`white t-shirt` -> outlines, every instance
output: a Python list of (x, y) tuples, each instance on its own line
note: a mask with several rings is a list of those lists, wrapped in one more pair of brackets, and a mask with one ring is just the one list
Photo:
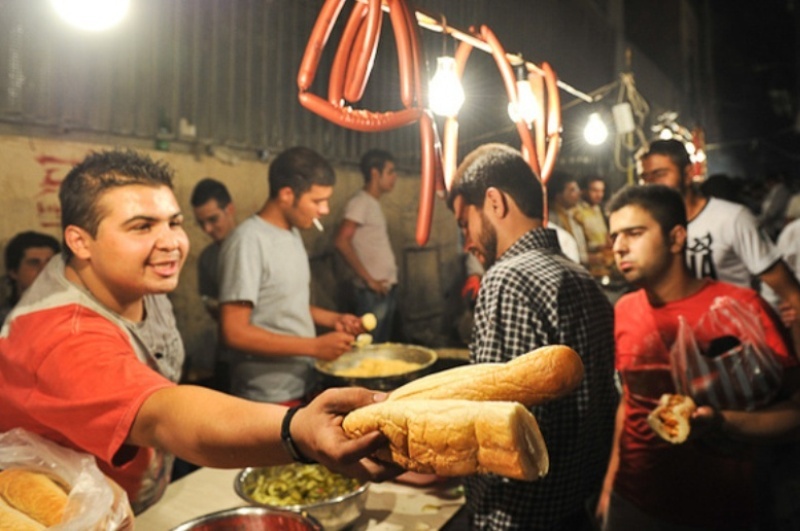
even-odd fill
[(391, 285), (397, 284), (397, 266), (389, 238), (386, 220), (378, 200), (364, 190), (361, 190), (347, 202), (344, 213), (344, 218), (358, 224), (352, 240), (352, 244), (357, 256), (369, 274), (378, 281), (386, 281)]
[(711, 197), (698, 216), (688, 223), (687, 263), (691, 271), (699, 278), (707, 277), (745, 287), (752, 287), (752, 277), (760, 275), (780, 259), (780, 254), (766, 235), (759, 229), (755, 218), (745, 206)]
[[(800, 217), (784, 227), (779, 236), (777, 241), (776, 246), (784, 261), (800, 282)], [(763, 285), (761, 293), (764, 298), (774, 306), (778, 306), (779, 298), (777, 295), (769, 286)]]
[(580, 256), (578, 243), (574, 237), (568, 232), (555, 223), (549, 223), (547, 228), (554, 230), (556, 232), (560, 248), (563, 254), (572, 261), (580, 265)]

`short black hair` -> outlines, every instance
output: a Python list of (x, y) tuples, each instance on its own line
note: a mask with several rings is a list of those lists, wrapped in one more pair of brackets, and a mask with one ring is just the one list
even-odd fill
[(639, 161), (652, 155), (661, 155), (669, 157), (679, 170), (683, 173), (686, 167), (691, 164), (690, 156), (686, 149), (685, 145), (680, 141), (676, 139), (660, 139), (651, 142), (645, 151), (639, 155)]
[(627, 206), (636, 206), (645, 210), (655, 219), (661, 228), (663, 235), (667, 238), (674, 227), (679, 225), (685, 227), (687, 226), (686, 208), (681, 195), (678, 191), (666, 186), (658, 184), (647, 184), (645, 185), (627, 185), (614, 194), (610, 200), (606, 209), (609, 216), (615, 212)]
[(195, 186), (191, 195), (190, 202), (193, 207), (199, 207), (213, 199), (217, 201), (219, 208), (223, 209), (229, 205), (232, 201), (229, 191), (223, 183), (210, 177), (206, 177), (198, 182)]
[(557, 195), (563, 192), (568, 184), (572, 182), (577, 182), (577, 178), (573, 175), (567, 172), (560, 170), (554, 170), (551, 174), (546, 186), (548, 202), (552, 202)]
[[(72, 224), (87, 231), (92, 237), (96, 236), (99, 225), (105, 213), (100, 211), (99, 200), (106, 191), (122, 186), (141, 185), (156, 187), (165, 186), (173, 190), (173, 172), (165, 162), (152, 160), (149, 156), (130, 150), (114, 150), (108, 151), (92, 152), (81, 162), (72, 168), (61, 184), (59, 192), (62, 231)], [(72, 251), (65, 245), (63, 250), (66, 261), (72, 257)]]
[(385, 150), (377, 149), (371, 149), (364, 154), (361, 158), (359, 166), (365, 183), (369, 182), (371, 175), (371, 169), (376, 169), (381, 173), (388, 162), (394, 162), (394, 158), (391, 153)]
[(598, 181), (602, 182), (605, 186), (606, 182), (606, 179), (600, 175), (594, 174), (590, 174), (582, 177), (579, 184), (582, 190), (587, 190), (592, 183)]
[(519, 151), (504, 144), (493, 143), (480, 146), (467, 155), (457, 170), (447, 201), (449, 207), (452, 211), (455, 198), (461, 196), (466, 204), (483, 207), (486, 192), (489, 188), (494, 187), (509, 195), (528, 218), (542, 219), (544, 206), (542, 183), (524, 159)]
[(21, 264), (22, 259), (26, 250), (30, 248), (46, 247), (51, 249), (57, 254), (60, 250), (60, 245), (57, 239), (50, 235), (33, 231), (25, 231), (17, 234), (10, 240), (5, 249), (4, 263), (6, 272), (11, 271), (17, 271)]
[(291, 188), (297, 198), (310, 189), (312, 185), (325, 186), (335, 186), (336, 179), (332, 165), (321, 155), (308, 147), (296, 146), (281, 152), (270, 165), (268, 175), (269, 189), (269, 198), (276, 198), (281, 189), (287, 187)]

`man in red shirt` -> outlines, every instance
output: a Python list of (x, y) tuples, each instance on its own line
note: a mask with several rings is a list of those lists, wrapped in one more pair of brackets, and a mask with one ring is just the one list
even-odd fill
[(225, 468), (272, 465), (313, 459), (339, 471), (364, 478), (382, 478), (391, 470), (367, 458), (383, 443), (378, 431), (350, 441), (341, 428), (342, 414), (376, 400), (375, 394), (363, 389), (331, 390), (301, 409), (247, 401), (200, 387), (177, 384), (183, 359), (183, 347), (166, 294), (175, 288), (188, 251), (188, 240), (182, 226), (183, 216), (173, 192), (170, 168), (133, 152), (95, 152), (69, 172), (60, 189), (64, 246), (62, 255), (54, 257), (12, 311), (0, 337), (0, 432), (20, 427), (95, 456), (101, 468), (125, 489), (136, 513), (159, 500), (169, 480), (173, 454), (198, 465)]
[[(618, 409), (614, 445), (597, 513), (604, 518), (606, 531), (625, 529), (700, 530), (749, 528), (755, 517), (756, 492), (753, 448), (749, 443), (795, 436), (800, 426), (800, 405), (789, 397), (796, 398), (798, 366), (769, 307), (754, 291), (708, 279), (697, 279), (689, 272), (684, 256), (686, 241), (686, 211), (679, 193), (659, 184), (624, 188), (609, 202), (610, 230), (617, 267), (629, 282), (642, 289), (620, 298), (615, 308), (615, 364), (622, 381), (623, 395)], [(670, 350), (678, 332), (678, 317), (682, 315), (693, 328), (708, 311), (713, 300), (721, 296), (731, 297), (760, 319), (770, 350), (784, 368), (783, 393), (769, 406), (753, 411), (716, 410), (701, 403), (691, 419), (691, 437), (686, 443), (674, 445), (660, 439), (647, 425), (646, 418), (663, 393), (676, 393), (670, 374)]]

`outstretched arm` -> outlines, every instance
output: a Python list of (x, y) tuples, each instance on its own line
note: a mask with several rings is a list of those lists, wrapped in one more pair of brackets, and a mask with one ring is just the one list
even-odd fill
[[(272, 404), (252, 402), (200, 387), (181, 385), (155, 391), (141, 406), (126, 441), (130, 445), (161, 448), (198, 465), (225, 468), (278, 465), (291, 462), (291, 458), (282, 445), (280, 435), (281, 423), (288, 408)], [(348, 439), (340, 426), (344, 415), (355, 408), (370, 404), (383, 396), (361, 388), (329, 389), (296, 413), (291, 423), (292, 438), (303, 455), (319, 462), (334, 470), (363, 479), (385, 479), (399, 472), (369, 459), (369, 455), (386, 443), (378, 431), (357, 439)]]

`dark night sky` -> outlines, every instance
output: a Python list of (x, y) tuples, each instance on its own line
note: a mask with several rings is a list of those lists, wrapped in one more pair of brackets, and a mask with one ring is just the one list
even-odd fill
[(798, 61), (797, 56), (797, 6), (793, 0), (763, 0), (756, 2), (741, 0), (708, 0), (708, 34), (711, 44), (711, 57), (713, 77), (717, 96), (711, 108), (717, 115), (718, 130), (713, 132), (709, 141), (722, 147), (720, 153), (739, 162), (744, 175), (749, 178), (759, 178), (769, 171), (787, 171), (797, 176), (796, 167), (800, 166), (800, 155), (798, 137), (796, 130)]

